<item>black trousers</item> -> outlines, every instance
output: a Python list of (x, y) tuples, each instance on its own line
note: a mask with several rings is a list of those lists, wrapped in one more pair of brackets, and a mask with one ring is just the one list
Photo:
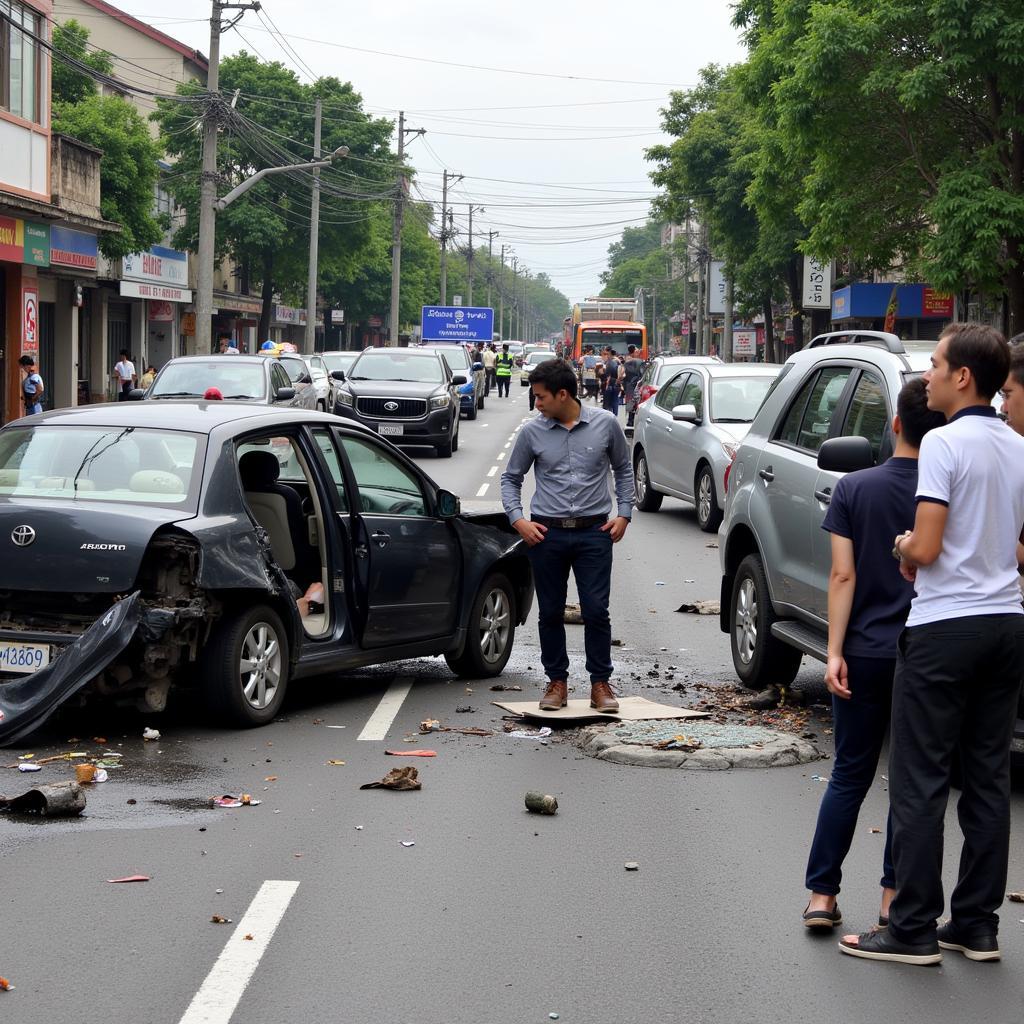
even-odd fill
[(1024, 658), (1024, 615), (1010, 614), (957, 618), (906, 629), (901, 636), (894, 684), (891, 727), (890, 796), (897, 895), (890, 910), (890, 930), (896, 940), (915, 943), (933, 941), (944, 903), (942, 884), (943, 828), (950, 783), (951, 760), (958, 748), (962, 759), (963, 790), (956, 809), (963, 838), (958, 880), (950, 901), (950, 916), (963, 935), (997, 932), (997, 909), (1003, 901), (1007, 878), (1010, 812), (1009, 749), (1016, 717)]
[(509, 388), (511, 380), (511, 375), (505, 376), (497, 375), (496, 379), (499, 397), (508, 397), (509, 393)]

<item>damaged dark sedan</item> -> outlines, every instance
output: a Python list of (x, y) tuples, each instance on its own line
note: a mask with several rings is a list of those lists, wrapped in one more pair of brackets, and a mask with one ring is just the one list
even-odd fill
[(443, 655), (456, 674), (479, 677), (501, 674), (533, 599), (532, 576), (522, 543), (501, 513), (462, 514), (458, 497), (439, 488), (396, 448), (363, 427), (311, 411), (258, 409), (235, 402), (126, 403), (56, 411), (10, 423), (0, 433), (0, 744), (16, 742), (65, 701), (100, 696), (159, 712), (173, 686), (197, 686), (217, 720), (241, 726), (262, 725), (279, 713), (289, 681), (409, 657)]

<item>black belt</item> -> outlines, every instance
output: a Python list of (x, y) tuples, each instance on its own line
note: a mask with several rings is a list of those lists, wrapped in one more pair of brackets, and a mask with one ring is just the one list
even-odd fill
[(571, 529), (583, 529), (604, 524), (607, 520), (607, 516), (601, 515), (570, 518), (553, 518), (534, 515), (530, 518), (534, 522), (550, 528)]

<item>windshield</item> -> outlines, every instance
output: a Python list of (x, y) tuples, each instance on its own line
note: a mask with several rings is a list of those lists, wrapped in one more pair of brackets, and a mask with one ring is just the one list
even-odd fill
[(281, 357), (279, 361), (287, 373), (292, 383), (308, 383), (311, 376), (309, 368), (302, 359)]
[(460, 346), (452, 346), (448, 348), (438, 348), (433, 351), (440, 352), (452, 372), (457, 372), (471, 369), (471, 366), (468, 354), (465, 349)]
[(323, 353), (322, 358), (329, 371), (341, 370), (347, 372), (349, 368), (355, 360), (358, 353), (353, 352), (351, 353)]
[(364, 380), (414, 382), (425, 383), (439, 383), (444, 379), (440, 362), (433, 354), (417, 353), (406, 351), (393, 351), (388, 353), (374, 352), (362, 353), (351, 368), (350, 380)]
[(554, 358), (550, 351), (535, 351), (528, 354), (525, 361), (525, 365), (534, 366), (542, 362), (550, 360)]
[(194, 507), (204, 444), (202, 436), (178, 431), (102, 426), (41, 426), (0, 430), (0, 497), (40, 497), (83, 501)]
[(239, 364), (237, 360), (230, 360), (223, 357), (208, 359), (193, 359), (167, 363), (159, 373), (147, 394), (148, 399), (188, 397), (202, 398), (209, 387), (217, 387), (225, 399), (261, 401), (265, 399), (265, 383), (263, 367), (252, 363)]
[(731, 422), (748, 423), (752, 421), (774, 380), (770, 375), (756, 377), (732, 377), (711, 380), (711, 417), (714, 422)]
[(642, 333), (639, 329), (629, 330), (597, 329), (582, 329), (582, 346), (592, 346), (597, 353), (607, 347), (611, 347), (616, 354), (623, 355), (627, 354), (628, 345), (634, 345), (639, 352), (642, 348)]

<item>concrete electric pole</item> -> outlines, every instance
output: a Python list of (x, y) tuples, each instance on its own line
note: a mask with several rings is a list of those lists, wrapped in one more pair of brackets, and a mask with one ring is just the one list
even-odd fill
[(426, 133), (426, 129), (405, 129), (404, 112), (400, 110), (397, 137), (397, 160), (398, 166), (394, 207), (392, 242), (391, 293), (388, 329), (388, 346), (398, 346), (399, 340), (400, 270), (401, 266), (401, 238), (404, 214), (404, 205), (406, 192), (404, 158), (405, 134), (422, 135)]
[[(306, 314), (304, 349), (307, 354), (313, 352), (315, 347), (316, 310), (317, 288), (320, 181), (320, 168), (314, 168), (313, 175), (311, 205)], [(315, 162), (321, 158), (322, 102), (321, 97), (317, 95), (315, 103), (314, 143), (313, 157)]]
[(443, 175), (441, 229), (440, 276), (440, 304), (443, 306), (447, 305), (447, 243), (451, 233), (449, 227), (449, 221), (447, 197), (449, 184), (454, 184), (463, 179), (463, 175), (454, 175), (444, 168)]
[(499, 236), (499, 232), (494, 230), (488, 231), (488, 256), (487, 279), (487, 307), (492, 307), (492, 291), (493, 269), (493, 242), (494, 238)]
[(474, 264), (473, 219), (474, 212), (481, 213), (485, 212), (484, 207), (475, 207), (470, 203), (468, 210), (468, 241), (467, 264), (467, 306), (473, 306)]

